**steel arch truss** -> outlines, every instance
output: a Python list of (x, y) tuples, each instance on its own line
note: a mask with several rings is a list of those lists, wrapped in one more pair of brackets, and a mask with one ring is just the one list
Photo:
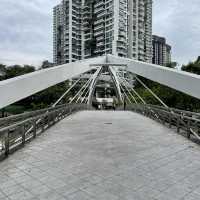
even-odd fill
[[(0, 81), (0, 109), (25, 98), (50, 87), (67, 80), (80, 75), (91, 70), (91, 66), (105, 66), (103, 65), (112, 66), (110, 70), (119, 98), (122, 99), (122, 97), (118, 78), (116, 77), (115, 70), (114, 66), (126, 66), (128, 71), (164, 85), (189, 95), (200, 99), (200, 76), (185, 72), (160, 66), (142, 62), (131, 59), (124, 58), (111, 55), (107, 55), (105, 56), (88, 59), (58, 66), (47, 69), (41, 70), (25, 75), (3, 81)], [(91, 98), (94, 91), (94, 87), (96, 86), (96, 80), (100, 74), (96, 74), (98, 75), (92, 81), (90, 90), (89, 95), (89, 101), (91, 104)]]

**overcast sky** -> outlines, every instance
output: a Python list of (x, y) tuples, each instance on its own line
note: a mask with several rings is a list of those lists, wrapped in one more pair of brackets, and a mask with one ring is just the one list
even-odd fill
[[(39, 65), (42, 61), (47, 59), (52, 61), (52, 8), (61, 0), (22, 0), (18, 1), (14, 0), (1, 0), (0, 7), (0, 63), (12, 64), (14, 63)], [(153, 34), (155, 34), (166, 37), (168, 42), (172, 47), (173, 60), (178, 61), (179, 64), (186, 63), (191, 60), (197, 59), (195, 58), (200, 55), (200, 0), (154, 0), (153, 17)]]

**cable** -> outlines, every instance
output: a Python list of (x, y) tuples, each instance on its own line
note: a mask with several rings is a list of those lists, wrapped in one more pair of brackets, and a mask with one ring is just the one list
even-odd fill
[(131, 105), (132, 103), (130, 99), (123, 88), (121, 83), (119, 83), (124, 95), (125, 95), (128, 100)]
[[(131, 93), (128, 89), (128, 87), (124, 84), (123, 80), (122, 82), (129, 94), (132, 98), (137, 105), (138, 103), (136, 99)], [(120, 77), (119, 78), (122, 80)]]
[(85, 97), (89, 94), (89, 90), (88, 90), (85, 95), (81, 101), (82, 104), (85, 100), (85, 103), (87, 103), (88, 98)]
[(71, 100), (69, 103), (71, 104), (74, 100), (75, 98), (76, 100), (76, 96), (77, 98), (83, 89), (84, 88), (85, 88), (88, 83), (90, 80), (91, 79), (89, 79), (78, 92)]
[[(139, 99), (140, 97), (140, 99), (144, 105), (148, 105), (142, 97), (137, 93), (135, 89), (131, 88), (138, 97)], [(159, 118), (159, 116), (154, 112), (156, 111), (154, 111), (148, 106), (146, 107), (155, 115), (158, 120)], [(124, 77), (123, 76), (124, 81), (128, 84), (129, 84)]]
[(143, 82), (136, 76), (136, 80), (142, 85), (156, 98), (165, 108), (169, 109), (169, 108), (156, 94)]
[[(147, 104), (144, 99), (140, 96), (134, 88), (130, 87), (131, 89), (135, 94), (142, 102), (142, 103), (146, 105)], [(128, 84), (129, 84), (124, 77), (123, 76), (124, 81)], [(121, 78), (122, 80), (122, 77), (118, 77)]]
[(65, 92), (65, 93), (51, 106), (54, 107), (67, 95), (74, 87), (81, 79), (82, 74), (79, 79)]
[(78, 102), (88, 87), (89, 86), (90, 86), (92, 80), (92, 76), (91, 76), (87, 84), (82, 92), (79, 96), (76, 102), (77, 104)]

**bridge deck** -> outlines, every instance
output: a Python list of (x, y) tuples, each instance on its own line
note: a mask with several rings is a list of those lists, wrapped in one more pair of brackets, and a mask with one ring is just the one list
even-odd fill
[(199, 157), (200, 151), (200, 147), (159, 124), (151, 120), (137, 114), (130, 112), (120, 112), (105, 111), (101, 112), (89, 111), (83, 111), (75, 114), (59, 123), (22, 149), (18, 151), (0, 164), (0, 199), (22, 200), (25, 199), (39, 199), (60, 200), (64, 199), (73, 200), (94, 200), (98, 199), (105, 200), (146, 200), (155, 199), (160, 200), (195, 199), (199, 199), (200, 193), (200, 161)]

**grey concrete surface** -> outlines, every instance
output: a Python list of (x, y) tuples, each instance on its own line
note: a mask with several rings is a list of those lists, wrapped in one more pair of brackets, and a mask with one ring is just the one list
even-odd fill
[(75, 114), (57, 124), (42, 135), (12, 155), (7, 159), (0, 163), (0, 200), (46, 200), (141, 200), (195, 200), (200, 199), (200, 147), (169, 129), (147, 118), (131, 112), (93, 111), (83, 111)]

